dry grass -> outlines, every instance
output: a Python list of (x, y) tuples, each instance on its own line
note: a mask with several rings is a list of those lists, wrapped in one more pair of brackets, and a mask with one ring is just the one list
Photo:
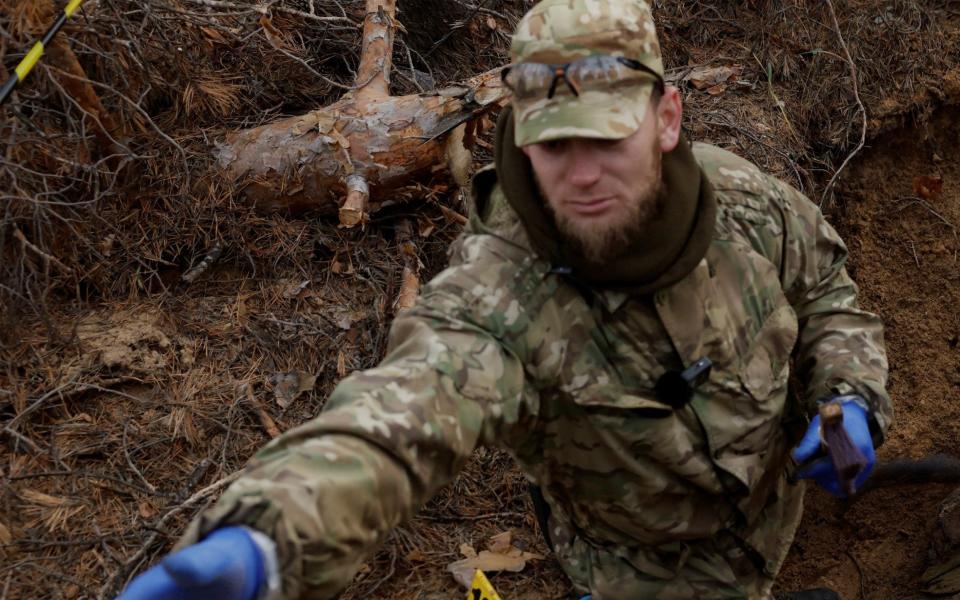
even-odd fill
[[(213, 144), (225, 132), (332, 103), (354, 77), (363, 2), (328, 0), (280, 0), (264, 15), (250, 3), (213, 0), (100, 0), (63, 30), (105, 108), (120, 125), (119, 151), (106, 151), (93, 134), (96, 123), (72, 100), (55, 66), (43, 61), (0, 115), (0, 320), (0, 478), (0, 597), (95, 597), (105, 583), (122, 582), (165, 550), (200, 505), (182, 505), (191, 495), (234, 471), (266, 440), (261, 409), (284, 431), (316, 414), (333, 385), (344, 373), (376, 364), (383, 350), (404, 263), (394, 233), (402, 219), (414, 220), (418, 253), (426, 277), (443, 267), (446, 247), (461, 227), (439, 205), (463, 211), (458, 195), (423, 194), (424, 203), (377, 214), (365, 232), (345, 231), (306, 215), (261, 215), (236, 202), (233, 186), (210, 169)], [(816, 196), (857, 140), (860, 126), (848, 68), (826, 6), (804, 0), (727, 2), (656, 2), (670, 76), (683, 90), (692, 137), (727, 146)], [(506, 527), (542, 553), (522, 478), (502, 453), (481, 452), (465, 473), (371, 560), (347, 597), (449, 596), (456, 589), (442, 568), (455, 558), (461, 541), (477, 544)], [(854, 60), (871, 135), (904, 118), (922, 118), (934, 105), (959, 98), (958, 87), (942, 83), (960, 54), (960, 36), (943, 5), (884, 0), (837, 5), (839, 24)], [(448, 83), (506, 62), (509, 31), (528, 1), (400, 0), (400, 18), (407, 29), (395, 51), (395, 94)], [(0, 0), (0, 56), (9, 71), (52, 16), (52, 2)], [(505, 597), (561, 597), (567, 589), (554, 563), (545, 561), (494, 581)], [(739, 65), (739, 81), (717, 96), (693, 89), (683, 79), (693, 67)], [(268, 378), (297, 370), (318, 376), (317, 386), (284, 410), (275, 402)], [(189, 286), (179, 278), (216, 246), (224, 250), (219, 262)]]

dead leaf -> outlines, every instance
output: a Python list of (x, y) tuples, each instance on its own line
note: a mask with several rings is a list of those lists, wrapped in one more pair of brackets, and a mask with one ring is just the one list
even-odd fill
[(488, 549), (477, 554), (471, 545), (465, 544), (460, 545), (460, 551), (466, 558), (450, 563), (447, 568), (457, 582), (469, 590), (476, 569), (486, 572), (501, 571), (519, 572), (523, 570), (528, 560), (542, 560), (544, 556), (534, 553), (526, 552), (512, 545), (512, 534), (509, 530), (491, 537)]
[(206, 36), (215, 41), (222, 42), (227, 42), (223, 36), (220, 32), (215, 29), (208, 27), (200, 27), (200, 29)]
[(521, 551), (518, 555), (507, 555), (483, 550), (477, 557), (462, 559), (448, 565), (447, 570), (451, 572), (455, 580), (465, 588), (469, 589), (476, 569), (486, 572), (504, 571), (519, 572), (525, 568), (527, 560), (543, 559), (541, 555)]
[(336, 274), (353, 274), (355, 271), (349, 253), (347, 256), (345, 265), (340, 259), (340, 254), (338, 253), (331, 262), (331, 271)]
[(275, 373), (268, 378), (268, 384), (272, 387), (277, 404), (284, 410), (303, 393), (312, 390), (316, 382), (316, 375), (300, 371), (295, 372), (281, 373)]
[(427, 557), (424, 552), (418, 549), (414, 549), (405, 556), (406, 560), (413, 562), (427, 562)]
[(291, 284), (286, 287), (282, 293), (284, 298), (291, 299), (298, 297), (309, 285), (313, 281), (308, 279), (296, 284)]
[(279, 50), (294, 51), (295, 49), (285, 38), (284, 34), (274, 26), (270, 17), (266, 14), (262, 14), (259, 20), (259, 23), (263, 29), (264, 34), (271, 46)]
[(719, 84), (706, 89), (707, 94), (714, 96), (721, 95), (727, 90), (727, 86), (724, 82), (723, 84)]
[(337, 371), (338, 375), (342, 378), (347, 375), (347, 370), (346, 361), (344, 353), (340, 351), (337, 358)]
[(488, 16), (486, 20), (487, 27), (491, 30), (495, 31), (496, 30), (498, 26), (496, 21), (492, 16)]
[(916, 176), (913, 181), (913, 186), (915, 195), (926, 200), (934, 200), (938, 199), (942, 192), (943, 188), (943, 179), (939, 176)]
[(8, 545), (12, 543), (12, 536), (7, 526), (0, 521), (0, 545)]
[(337, 317), (336, 322), (337, 326), (341, 329), (345, 331), (350, 330), (353, 324), (353, 316), (348, 312), (343, 312)]
[(743, 69), (741, 65), (728, 65), (730, 66), (708, 67), (699, 67), (694, 69), (684, 77), (684, 81), (689, 81), (692, 86), (699, 90), (706, 90), (714, 96), (725, 91), (726, 87), (722, 89), (718, 88), (721, 84), (732, 83), (737, 81)]
[(421, 238), (427, 238), (436, 230), (436, 226), (432, 220), (424, 216), (421, 215), (417, 217), (418, 223), (418, 233)]
[(139, 503), (138, 510), (140, 516), (145, 519), (148, 519), (152, 517), (156, 514), (156, 510), (154, 508), (148, 501), (143, 501)]

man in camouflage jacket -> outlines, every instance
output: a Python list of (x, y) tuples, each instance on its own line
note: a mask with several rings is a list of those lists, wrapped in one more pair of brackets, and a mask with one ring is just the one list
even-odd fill
[[(681, 134), (678, 90), (663, 84), (663, 67), (650, 9), (643, 0), (544, 0), (524, 16), (512, 41), (513, 64), (503, 77), (515, 98), (498, 123), (497, 164), (475, 176), (472, 223), (452, 249), (450, 267), (425, 286), (416, 304), (393, 322), (387, 356), (378, 367), (351, 375), (336, 387), (322, 415), (269, 443), (217, 503), (192, 522), (181, 548), (231, 524), (249, 527), (270, 556), (284, 597), (327, 598), (337, 595), (390, 532), (454, 477), (479, 445), (502, 447), (512, 454), (550, 507), (545, 535), (577, 590), (601, 598), (767, 598), (801, 519), (803, 485), (787, 483), (793, 421), (803, 430), (824, 397), (845, 396), (870, 429), (856, 441), (870, 453), (889, 427), (893, 412), (885, 388), (887, 367), (879, 318), (857, 307), (856, 288), (844, 269), (847, 249), (815, 205), (796, 190), (729, 152), (703, 144), (688, 144)], [(658, 378), (689, 366), (708, 357), (713, 370), (687, 401), (672, 402), (655, 394)]]

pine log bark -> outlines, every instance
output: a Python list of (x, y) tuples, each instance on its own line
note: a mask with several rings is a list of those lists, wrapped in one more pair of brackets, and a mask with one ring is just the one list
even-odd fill
[(504, 99), (497, 70), (479, 75), (465, 85), (426, 94), (390, 97), (389, 89), (396, 0), (368, 0), (361, 55), (354, 89), (335, 103), (303, 115), (227, 135), (217, 151), (217, 162), (229, 177), (238, 182), (244, 199), (262, 210), (339, 214), (344, 227), (363, 223), (369, 212), (413, 196), (417, 185), (463, 185), (467, 181), (474, 135), (465, 136), (466, 125), (474, 126), (475, 120)]

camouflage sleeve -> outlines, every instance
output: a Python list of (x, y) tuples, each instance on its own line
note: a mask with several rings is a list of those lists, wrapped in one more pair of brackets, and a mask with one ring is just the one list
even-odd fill
[(457, 474), (477, 445), (508, 444), (526, 431), (537, 410), (537, 394), (525, 381), (523, 364), (470, 315), (469, 294), (459, 290), (427, 288), (415, 307), (394, 319), (387, 356), (378, 367), (351, 375), (336, 387), (322, 415), (272, 441), (252, 459), (242, 475), (216, 503), (193, 522), (179, 545), (192, 543), (211, 530), (229, 524), (244, 524), (267, 534), (276, 542), (285, 598), (332, 598), (348, 585), (366, 558), (381, 544), (392, 529), (408, 517)]
[(783, 219), (783, 244), (781, 252), (781, 276), (784, 290), (797, 314), (800, 330), (796, 354), (796, 373), (805, 386), (803, 404), (808, 416), (816, 413), (816, 399), (833, 394), (858, 394), (867, 401), (875, 445), (881, 444), (893, 417), (892, 405), (887, 390), (887, 361), (883, 338), (883, 325), (878, 316), (860, 308), (857, 299), (858, 289), (846, 271), (847, 248), (835, 230), (825, 219), (818, 207), (802, 194), (787, 184), (778, 181)]

